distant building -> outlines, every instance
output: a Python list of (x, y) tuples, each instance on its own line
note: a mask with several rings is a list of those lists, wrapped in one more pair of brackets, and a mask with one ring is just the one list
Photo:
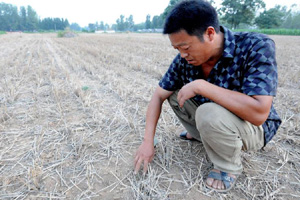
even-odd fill
[(115, 30), (105, 30), (107, 31), (101, 30), (97, 30), (99, 31), (95, 31), (95, 33), (115, 33)]
[(145, 33), (162, 33), (163, 31), (163, 29), (139, 29), (138, 32)]

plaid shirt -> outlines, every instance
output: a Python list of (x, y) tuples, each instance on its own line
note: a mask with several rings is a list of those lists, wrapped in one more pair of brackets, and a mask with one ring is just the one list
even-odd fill
[[(207, 81), (220, 87), (243, 93), (250, 96), (255, 95), (265, 95), (274, 96), (276, 95), (277, 83), (278, 79), (277, 74), (277, 65), (275, 57), (275, 44), (270, 38), (262, 34), (241, 32), (237, 33), (232, 32), (226, 28), (221, 26), (221, 30), (224, 34), (224, 50), (222, 56), (211, 71), (207, 79)], [(180, 54), (178, 54), (173, 61), (166, 73), (159, 82), (159, 86), (168, 91), (174, 91), (179, 89), (186, 84), (197, 79), (203, 79), (202, 69), (198, 66), (189, 65), (185, 59), (181, 58)], [(262, 126), (265, 134), (265, 144), (271, 140), (275, 134), (281, 123), (281, 119), (276, 112), (272, 103), (269, 115), (267, 119)], [(197, 94), (193, 99), (200, 105), (207, 102), (211, 102), (211, 100)]]

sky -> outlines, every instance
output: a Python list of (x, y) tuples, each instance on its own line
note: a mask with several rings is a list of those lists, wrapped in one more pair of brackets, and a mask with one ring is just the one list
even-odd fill
[[(108, 23), (109, 25), (114, 24), (121, 14), (127, 18), (132, 14), (135, 24), (145, 22), (147, 14), (151, 14), (151, 18), (156, 15), (160, 15), (168, 5), (170, 0), (0, 0), (2, 2), (15, 5), (19, 7), (30, 5), (37, 13), (40, 18), (52, 17), (53, 18), (57, 17), (61, 18), (68, 19), (69, 23), (78, 23), (82, 27), (88, 26), (89, 23), (94, 23), (103, 21), (104, 23)], [(281, 5), (285, 5), (289, 7), (293, 4), (297, 4), (299, 9), (300, 5), (299, 0), (263, 0), (266, 4), (267, 9), (274, 7), (276, 4)], [(215, 0), (216, 4), (222, 1), (220, 0)]]

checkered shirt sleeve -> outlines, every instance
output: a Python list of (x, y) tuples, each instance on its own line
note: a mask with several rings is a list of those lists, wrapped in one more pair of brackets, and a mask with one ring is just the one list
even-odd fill
[(273, 41), (267, 37), (262, 40), (256, 39), (252, 41), (253, 45), (249, 52), (249, 56), (246, 63), (247, 63), (245, 72), (243, 80), (242, 88), (241, 89), (245, 94), (250, 95), (266, 95), (275, 96), (276, 94), (277, 82), (278, 78), (277, 71), (277, 66), (275, 56), (275, 45)]
[(159, 86), (164, 89), (170, 91), (174, 91), (181, 88), (183, 85), (184, 84), (182, 80), (182, 73), (180, 68), (181, 64), (181, 58), (179, 53), (174, 59), (169, 68), (165, 74), (162, 78), (159, 83)]

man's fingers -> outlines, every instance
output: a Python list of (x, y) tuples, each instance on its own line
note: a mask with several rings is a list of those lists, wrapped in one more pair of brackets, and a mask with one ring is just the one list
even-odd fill
[(144, 167), (143, 172), (146, 173), (148, 168), (148, 164), (149, 162), (145, 160), (144, 162), (144, 166), (142, 167)]
[(135, 172), (134, 170), (135, 174), (139, 171), (141, 164), (143, 160), (143, 159), (137, 157), (136, 159), (138, 159), (135, 163)]
[(179, 104), (181, 108), (182, 108), (184, 104), (182, 100), (178, 102), (180, 103)]
[[(148, 169), (149, 160), (148, 162), (147, 160), (140, 158), (136, 157), (135, 160), (135, 174), (137, 174), (140, 169), (142, 162), (143, 164), (143, 172), (146, 173)], [(144, 164), (143, 162), (144, 160)]]
[(184, 103), (184, 99), (180, 98), (181, 99), (178, 99), (179, 106), (182, 107), (183, 107)]
[(139, 149), (136, 154), (134, 160), (134, 173), (137, 174), (140, 169), (142, 164), (143, 164), (144, 173), (145, 172), (146, 172), (148, 168), (148, 164), (150, 163), (154, 156), (154, 150), (153, 143), (142, 143), (142, 144), (139, 148)]
[(134, 164), (135, 166), (137, 162), (139, 158), (140, 157), (136, 155), (134, 160)]
[(180, 90), (177, 96), (177, 100), (179, 104), (180, 107), (183, 107), (185, 99), (184, 101), (184, 99), (182, 93), (182, 91)]

